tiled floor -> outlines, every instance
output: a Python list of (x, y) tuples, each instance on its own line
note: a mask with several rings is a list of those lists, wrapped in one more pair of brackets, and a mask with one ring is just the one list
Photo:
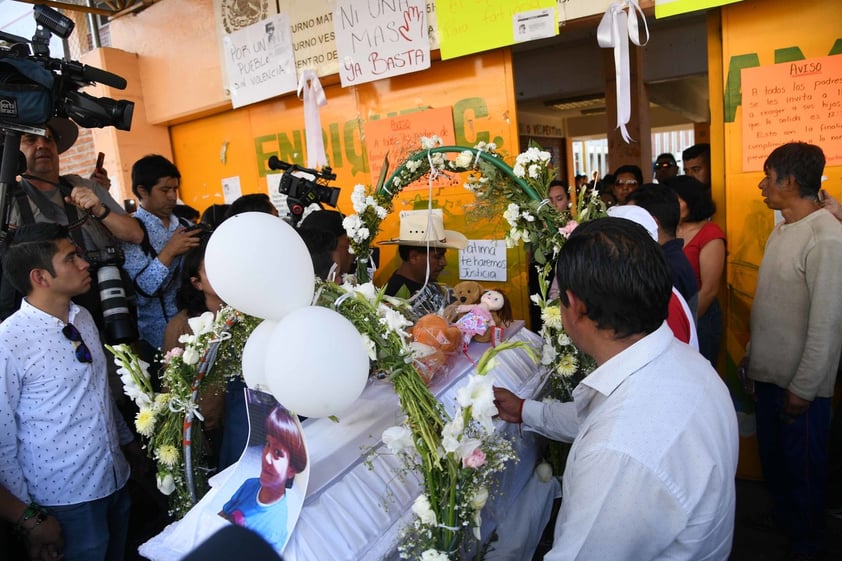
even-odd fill
[[(736, 520), (732, 552), (729, 561), (777, 561), (785, 558), (787, 550), (787, 540), (783, 534), (773, 534), (747, 527), (745, 523), (746, 518), (756, 513), (768, 511), (769, 500), (763, 483), (738, 479), (736, 485), (737, 497)], [(842, 561), (842, 520), (828, 517), (827, 526), (829, 541), (829, 549), (825, 561)], [(555, 520), (551, 520), (533, 561), (541, 561), (552, 546), (552, 530)]]

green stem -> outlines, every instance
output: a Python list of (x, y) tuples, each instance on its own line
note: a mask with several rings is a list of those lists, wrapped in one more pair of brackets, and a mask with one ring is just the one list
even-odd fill
[[(404, 169), (409, 161), (420, 160), (426, 159), (428, 154), (443, 153), (460, 153), (466, 151), (470, 151), (484, 161), (491, 164), (508, 177), (519, 186), (535, 201), (539, 201), (543, 199), (532, 186), (525, 181), (515, 175), (513, 169), (500, 158), (488, 152), (473, 148), (458, 146), (442, 146), (438, 147), (419, 151), (410, 156), (404, 163), (395, 170), (389, 178), (377, 191), (377, 195), (391, 194), (391, 188), (394, 184), (394, 179), (400, 176), (400, 172)], [(388, 185), (389, 189), (385, 189)]]

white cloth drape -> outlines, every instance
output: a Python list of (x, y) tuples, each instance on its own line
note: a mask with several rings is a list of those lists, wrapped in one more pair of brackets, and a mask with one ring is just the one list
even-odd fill
[[(632, 140), (627, 130), (626, 126), (631, 117), (630, 75), (629, 60), (629, 40), (637, 46), (644, 46), (649, 40), (648, 26), (642, 10), (636, 0), (624, 0), (610, 4), (598, 27), (597, 34), (599, 46), (603, 48), (613, 48), (614, 54), (616, 81), (617, 115), (617, 125), (620, 130), (622, 138), (629, 144)], [(638, 21), (638, 14), (643, 23), (643, 28), (645, 36), (641, 43)], [(629, 10), (628, 15), (625, 8)]]
[(303, 99), (304, 105), (305, 134), (307, 153), (307, 168), (318, 169), (328, 164), (327, 162), (321, 125), (319, 108), (327, 104), (326, 96), (314, 69), (305, 69), (300, 76), (297, 92), (299, 99)]

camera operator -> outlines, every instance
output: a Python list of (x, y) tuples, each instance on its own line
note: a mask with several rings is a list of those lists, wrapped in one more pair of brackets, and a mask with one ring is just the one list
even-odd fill
[[(10, 228), (36, 222), (51, 222), (68, 226), (74, 241), (94, 268), (119, 259), (121, 242), (140, 242), (144, 233), (135, 219), (129, 216), (97, 181), (82, 178), (77, 175), (60, 175), (59, 156), (73, 145), (78, 135), (78, 128), (72, 121), (54, 116), (45, 126), (46, 135), (22, 134), (20, 148), (25, 157), (27, 167), (18, 186), (14, 187), (11, 194)], [(101, 331), (104, 324), (98, 284), (93, 282), (89, 291), (74, 300), (90, 310)], [(5, 319), (19, 307), (20, 298), (6, 281), (0, 289), (0, 319)], [(100, 173), (97, 180), (104, 176)]]

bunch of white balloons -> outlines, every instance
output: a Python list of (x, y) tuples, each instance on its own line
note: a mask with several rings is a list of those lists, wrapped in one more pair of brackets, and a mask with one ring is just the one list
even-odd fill
[(250, 212), (233, 216), (222, 223), (211, 236), (205, 253), (205, 271), (215, 291), (227, 304), (244, 313), (264, 319), (249, 337), (243, 352), (243, 374), (248, 387), (270, 391), (279, 402), (294, 413), (309, 417), (321, 417), (339, 414), (350, 406), (361, 394), (368, 377), (369, 359), (362, 337), (351, 322), (334, 310), (311, 305), (315, 285), (313, 265), (307, 247), (296, 231), (282, 219), (266, 213)]

